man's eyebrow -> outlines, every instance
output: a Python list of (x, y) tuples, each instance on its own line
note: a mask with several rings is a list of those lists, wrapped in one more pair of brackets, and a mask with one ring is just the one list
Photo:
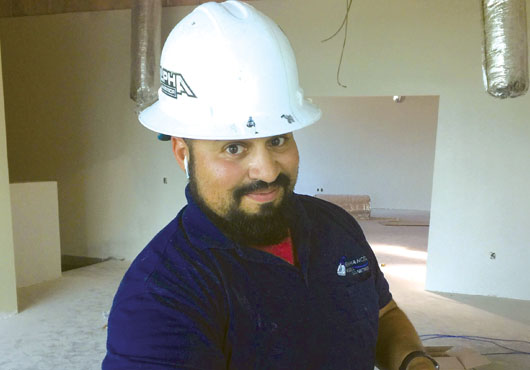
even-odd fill
[(213, 144), (213, 148), (218, 149), (220, 149), (228, 145), (236, 144), (240, 144), (250, 147), (251, 145), (250, 141), (246, 140), (235, 139), (233, 140), (216, 140), (214, 146)]

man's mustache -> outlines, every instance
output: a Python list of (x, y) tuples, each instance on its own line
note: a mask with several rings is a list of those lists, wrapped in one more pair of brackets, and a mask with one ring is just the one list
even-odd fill
[(259, 180), (242, 186), (233, 191), (235, 200), (239, 202), (243, 196), (260, 190), (265, 190), (271, 187), (282, 187), (286, 190), (289, 186), (291, 181), (287, 175), (280, 173), (276, 179), (273, 182), (269, 183)]

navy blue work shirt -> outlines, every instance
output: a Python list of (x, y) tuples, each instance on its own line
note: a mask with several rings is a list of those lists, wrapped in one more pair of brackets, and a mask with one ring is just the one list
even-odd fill
[(299, 262), (299, 268), (269, 253), (239, 245), (226, 238), (201, 211), (186, 188), (188, 204), (147, 246), (135, 259), (123, 279), (114, 300), (108, 323), (107, 354), (103, 362), (102, 370), (165, 369), (238, 369), (341, 369), (370, 370), (374, 368), (379, 310), (391, 301), (391, 294), (373, 253), (356, 221), (344, 210), (328, 202), (308, 196), (294, 195), (295, 218), (290, 223), (291, 237)]

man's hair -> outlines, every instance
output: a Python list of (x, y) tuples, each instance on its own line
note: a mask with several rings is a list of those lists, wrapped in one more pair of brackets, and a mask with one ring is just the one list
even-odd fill
[(192, 139), (186, 138), (182, 138), (186, 144), (188, 148), (189, 154), (188, 160), (191, 162), (192, 161), (191, 157), (193, 156), (193, 144), (194, 140)]
[(191, 148), (193, 141), (193, 139), (186, 138), (182, 138), (184, 141), (188, 146), (189, 147)]

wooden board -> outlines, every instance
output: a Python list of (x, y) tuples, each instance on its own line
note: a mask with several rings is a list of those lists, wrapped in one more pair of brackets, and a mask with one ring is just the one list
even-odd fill
[(392, 220), (388, 221), (382, 221), (379, 223), (385, 226), (422, 226), (427, 227), (429, 226), (429, 222), (425, 221), (409, 221), (395, 220)]
[[(65, 13), (99, 11), (125, 9), (130, 9), (133, 2), (132, 0), (0, 0), (0, 17), (16, 17), (42, 15), (47, 15)], [(169, 7), (187, 5), (198, 5), (210, 1), (220, 2), (224, 0), (162, 0), (162, 7)]]

